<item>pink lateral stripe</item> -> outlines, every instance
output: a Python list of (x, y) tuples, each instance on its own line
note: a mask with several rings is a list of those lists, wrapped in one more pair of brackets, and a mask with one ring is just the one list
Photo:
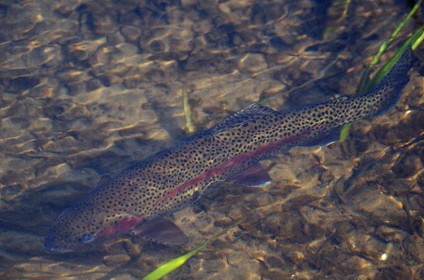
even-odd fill
[(179, 185), (169, 192), (163, 197), (157, 201), (157, 204), (161, 204), (166, 200), (174, 196), (188, 188), (204, 180), (223, 173), (228, 170), (234, 167), (240, 166), (244, 163), (251, 158), (258, 157), (265, 155), (270, 152), (278, 149), (283, 145), (290, 142), (295, 140), (301, 137), (302, 134), (298, 135), (284, 138), (284, 139), (266, 144), (260, 146), (256, 149), (251, 152), (240, 154), (221, 164), (212, 169), (201, 174), (196, 177), (185, 182)]

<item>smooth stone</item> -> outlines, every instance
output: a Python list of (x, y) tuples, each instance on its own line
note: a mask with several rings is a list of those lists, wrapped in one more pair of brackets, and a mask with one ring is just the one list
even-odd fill
[(118, 266), (127, 263), (131, 259), (128, 255), (124, 254), (117, 254), (115, 255), (109, 255), (104, 257), (103, 260), (104, 264), (108, 266)]
[(268, 68), (268, 65), (265, 58), (262, 54), (249, 53), (242, 57), (239, 62), (238, 66), (241, 71), (244, 71), (254, 73)]
[(121, 34), (124, 36), (127, 41), (132, 42), (136, 42), (138, 39), (141, 33), (141, 29), (139, 27), (127, 25), (127, 26), (122, 27), (120, 30)]

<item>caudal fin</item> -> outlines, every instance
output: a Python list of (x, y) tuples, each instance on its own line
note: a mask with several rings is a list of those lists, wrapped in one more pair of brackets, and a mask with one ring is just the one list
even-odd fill
[(375, 98), (379, 100), (378, 105), (378, 110), (372, 115), (378, 115), (382, 114), (394, 106), (399, 99), (403, 89), (409, 81), (409, 77), (408, 72), (413, 66), (414, 59), (411, 48), (407, 46), (407, 48), (398, 60), (393, 66), (390, 70), (381, 80), (378, 84), (373, 87), (367, 95), (367, 98)]

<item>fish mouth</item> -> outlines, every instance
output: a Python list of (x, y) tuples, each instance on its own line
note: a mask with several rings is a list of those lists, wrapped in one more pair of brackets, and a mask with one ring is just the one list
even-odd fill
[(47, 235), (45, 238), (44, 246), (44, 250), (48, 253), (68, 253), (74, 251), (74, 250), (66, 246), (59, 246), (56, 244), (54, 244), (54, 239)]
[(81, 244), (78, 244), (74, 242), (69, 242), (71, 241), (66, 242), (66, 239), (62, 239), (59, 237), (51, 233), (49, 233), (45, 236), (44, 245), (44, 250), (48, 253), (58, 254), (69, 253), (77, 251), (84, 250), (84, 247), (88, 247)]
[(54, 243), (54, 241), (46, 237), (44, 244), (44, 251), (48, 253), (55, 254), (62, 254), (66, 253), (83, 252), (88, 251), (92, 249), (92, 246), (85, 244), (74, 244), (62, 246)]
[(74, 250), (67, 248), (65, 248), (49, 247), (45, 245), (44, 248), (44, 249), (47, 253), (56, 254), (61, 254), (74, 252)]

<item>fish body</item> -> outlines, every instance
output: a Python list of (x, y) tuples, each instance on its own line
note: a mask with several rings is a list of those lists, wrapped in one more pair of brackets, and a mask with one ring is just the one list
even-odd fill
[(257, 170), (258, 162), (280, 152), (299, 145), (313, 145), (344, 124), (382, 113), (396, 103), (404, 86), (408, 83), (408, 71), (412, 66), (412, 55), (410, 51), (406, 51), (390, 71), (368, 94), (357, 97), (344, 97), (324, 103), (287, 111), (276, 111), (258, 104), (253, 104), (214, 127), (194, 135), (129, 167), (107, 182), (99, 185), (81, 200), (63, 211), (55, 220), (46, 236), (45, 247), (49, 252), (65, 252), (79, 250), (131, 231), (155, 235), (159, 239), (163, 237), (168, 238), (174, 235), (172, 230), (166, 233), (164, 224), (157, 219), (195, 200), (207, 190), (221, 182), (230, 180), (248, 170)]

